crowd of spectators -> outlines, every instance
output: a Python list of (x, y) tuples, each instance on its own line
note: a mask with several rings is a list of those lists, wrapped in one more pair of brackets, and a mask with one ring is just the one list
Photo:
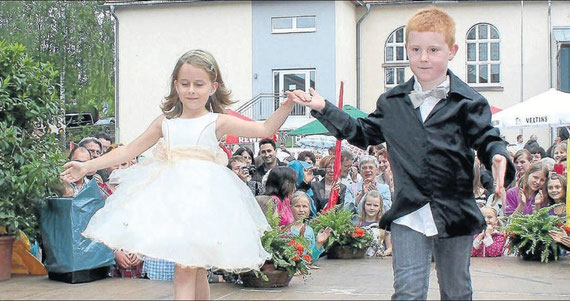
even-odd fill
[[(324, 251), (322, 246), (330, 234), (329, 230), (315, 234), (305, 221), (314, 217), (325, 208), (332, 192), (338, 190), (338, 206), (353, 212), (355, 226), (362, 227), (373, 234), (375, 244), (367, 250), (367, 256), (391, 256), (390, 233), (378, 228), (378, 222), (384, 213), (390, 209), (397, 184), (391, 170), (388, 150), (382, 145), (370, 146), (364, 155), (356, 155), (346, 150), (342, 150), (339, 181), (334, 180), (335, 149), (328, 149), (328, 155), (323, 156), (322, 152), (309, 149), (299, 152), (295, 159), (283, 145), (278, 148), (274, 140), (268, 138), (260, 140), (258, 156), (247, 146), (236, 147), (229, 159), (228, 168), (249, 187), (263, 209), (272, 208), (280, 217), (280, 224), (284, 226), (291, 225), (291, 233), (304, 235), (310, 243), (313, 251), (313, 263)], [(567, 171), (566, 166), (566, 136), (558, 136), (546, 151), (538, 144), (535, 134), (526, 143), (522, 143), (522, 136), (517, 137), (516, 152), (510, 154), (516, 169), (516, 179), (509, 184), (503, 195), (496, 195), (491, 172), (476, 159), (473, 169), (473, 188), (474, 200), (479, 206), (487, 224), (487, 228), (474, 236), (472, 256), (492, 257), (505, 255), (506, 238), (500, 226), (507, 216), (515, 214), (529, 214), (543, 207), (558, 204), (550, 213), (560, 216), (566, 216)], [(128, 253), (122, 250), (114, 250), (116, 264), (110, 271), (110, 277), (135, 278), (146, 278), (158, 280), (173, 280), (175, 263)], [(97, 181), (102, 197), (106, 198), (114, 192), (118, 184), (116, 170), (128, 168), (138, 163), (138, 157), (128, 161), (87, 176), (73, 183), (63, 183), (61, 191), (63, 197), (75, 197), (90, 180)], [(85, 161), (93, 159), (124, 145), (114, 143), (108, 135), (100, 134), (82, 139), (70, 152), (68, 160)], [(570, 238), (562, 231), (551, 233), (554, 240), (570, 248)], [(209, 272), (209, 281), (216, 282), (235, 279), (227, 274)], [(283, 162), (277, 158), (277, 152), (285, 152), (290, 155)]]

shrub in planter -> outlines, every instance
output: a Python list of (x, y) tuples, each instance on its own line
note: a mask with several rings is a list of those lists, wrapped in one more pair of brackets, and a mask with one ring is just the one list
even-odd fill
[(310, 223), (316, 234), (322, 229), (329, 227), (332, 229), (331, 235), (324, 246), (328, 253), (329, 258), (360, 258), (364, 257), (365, 251), (373, 243), (373, 239), (372, 235), (361, 228), (354, 226), (353, 221), (355, 215), (350, 211), (341, 208), (338, 206), (324, 213), (319, 213), (317, 217)]
[(65, 160), (61, 147), (56, 136), (61, 128), (61, 119), (64, 115), (62, 103), (58, 97), (56, 84), (57, 72), (52, 64), (32, 60), (25, 52), (24, 46), (17, 44), (10, 45), (0, 40), (0, 167), (0, 227), (5, 227), (9, 235), (20, 229), (32, 239), (36, 238), (38, 231), (36, 211), (37, 202), (50, 194), (59, 183), (58, 168)]
[(503, 228), (509, 239), (507, 246), (509, 253), (514, 253), (519, 255), (526, 260), (539, 260), (542, 262), (547, 262), (550, 260), (557, 260), (560, 252), (560, 247), (552, 238), (549, 234), (549, 230), (560, 230), (564, 224), (565, 218), (554, 215), (550, 215), (549, 211), (558, 205), (553, 205), (536, 211), (531, 214), (524, 215), (520, 214), (510, 216), (507, 221), (507, 226)]

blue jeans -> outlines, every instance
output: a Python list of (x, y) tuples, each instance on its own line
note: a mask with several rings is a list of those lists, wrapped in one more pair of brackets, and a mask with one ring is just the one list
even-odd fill
[(428, 237), (405, 226), (392, 223), (391, 228), (391, 234), (393, 253), (394, 286), (395, 292), (392, 297), (393, 300), (427, 300), (432, 254), (435, 258), (441, 298), (443, 300), (472, 300), (471, 280), (469, 271), (470, 259), (473, 237), (469, 235), (442, 239), (436, 236)]

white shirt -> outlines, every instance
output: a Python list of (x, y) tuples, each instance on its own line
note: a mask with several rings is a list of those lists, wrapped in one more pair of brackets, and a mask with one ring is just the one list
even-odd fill
[[(414, 211), (393, 221), (395, 223), (406, 226), (415, 231), (423, 234), (426, 236), (434, 236), (438, 234), (438, 232), (429, 203)], [(423, 123), (425, 121), (433, 109), (441, 99), (429, 96), (419, 107)], [(448, 94), (450, 83), (449, 76), (447, 76), (444, 82), (437, 86), (445, 88)], [(414, 91), (421, 93), (422, 89), (416, 77), (414, 76), (415, 81), (414, 86)]]

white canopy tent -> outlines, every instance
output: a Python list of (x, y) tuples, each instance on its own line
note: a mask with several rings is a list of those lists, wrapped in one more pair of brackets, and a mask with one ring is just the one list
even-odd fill
[(554, 89), (550, 89), (547, 91), (532, 97), (525, 101), (507, 108), (493, 115), (492, 120), (494, 126), (499, 128), (516, 129), (532, 127), (558, 127), (570, 125), (570, 93), (561, 92)]

